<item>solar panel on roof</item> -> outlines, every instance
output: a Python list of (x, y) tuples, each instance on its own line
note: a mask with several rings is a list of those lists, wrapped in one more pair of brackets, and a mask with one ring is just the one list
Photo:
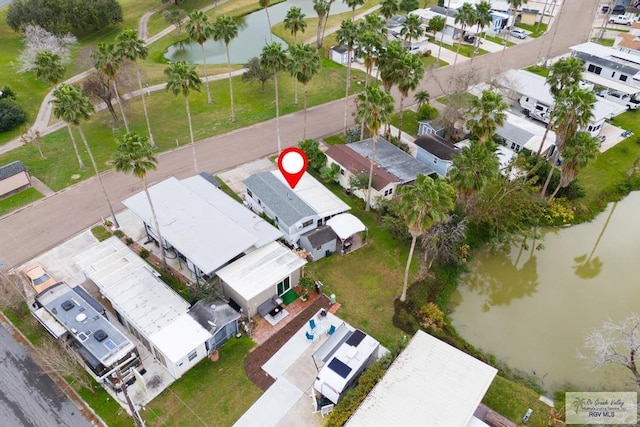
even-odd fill
[(348, 366), (338, 359), (334, 358), (330, 363), (329, 361), (328, 367), (335, 372), (340, 376), (345, 379), (349, 374), (351, 372), (352, 368)]
[(361, 343), (364, 338), (365, 338), (366, 334), (359, 330), (355, 330), (354, 332), (349, 338), (346, 342), (346, 344), (356, 347)]

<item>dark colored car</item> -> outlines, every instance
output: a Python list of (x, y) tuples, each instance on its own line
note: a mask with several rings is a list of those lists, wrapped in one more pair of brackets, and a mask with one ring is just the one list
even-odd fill
[(474, 43), (475, 41), (475, 35), (468, 34), (463, 37), (463, 40), (468, 43)]

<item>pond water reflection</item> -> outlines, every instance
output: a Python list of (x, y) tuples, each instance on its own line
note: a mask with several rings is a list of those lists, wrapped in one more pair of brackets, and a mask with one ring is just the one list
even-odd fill
[(553, 390), (568, 382), (584, 389), (636, 390), (626, 382), (626, 369), (617, 367), (591, 371), (576, 355), (582, 349), (585, 334), (609, 320), (619, 322), (635, 312), (640, 314), (640, 283), (636, 268), (640, 258), (640, 229), (637, 213), (640, 209), (640, 192), (635, 192), (619, 203), (612, 204), (591, 223), (565, 228), (544, 230), (543, 250), (536, 251), (531, 248), (539, 242), (527, 242), (528, 247), (513, 248), (510, 252), (493, 254), (487, 250), (478, 250), (469, 266), (470, 272), (461, 278), (460, 285), (451, 302), (452, 322), (460, 334), (472, 344), (494, 355), (511, 366), (536, 376), (546, 389)]
[[(239, 25), (238, 37), (231, 41), (229, 46), (231, 63), (238, 64), (247, 63), (252, 57), (259, 56), (265, 44), (271, 42), (269, 28), (265, 11), (260, 10), (236, 19)], [(187, 40), (170, 46), (164, 56), (167, 60), (174, 61), (182, 60), (189, 63), (202, 64), (202, 49), (199, 44)], [(272, 25), (282, 22), (288, 10), (293, 6), (300, 7), (308, 18), (318, 18), (313, 8), (313, 0), (288, 0), (268, 8), (270, 20)], [(207, 59), (207, 64), (219, 64), (227, 62), (225, 47), (223, 43), (210, 40), (204, 44), (205, 55)], [(331, 7), (331, 15), (342, 13), (351, 9), (341, 1), (334, 1)], [(306, 33), (298, 35), (299, 39), (309, 39), (316, 34), (317, 26), (307, 26)], [(280, 38), (273, 36), (273, 41), (281, 44), (286, 47), (286, 43)]]

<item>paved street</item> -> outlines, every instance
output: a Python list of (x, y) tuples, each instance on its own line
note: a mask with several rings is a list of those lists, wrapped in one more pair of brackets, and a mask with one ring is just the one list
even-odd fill
[(15, 341), (4, 325), (0, 323), (0, 425), (8, 427), (56, 427), (60, 426), (83, 427), (92, 425), (85, 419), (77, 406), (59, 388), (48, 375), (42, 373), (39, 366), (29, 357), (24, 348)]
[[(108, 209), (96, 180), (91, 179), (57, 193), (0, 220), (0, 260), (10, 267), (15, 267), (67, 239), (108, 216)], [(456, 72), (465, 72), (472, 69), (473, 73), (483, 79), (510, 68), (521, 68), (537, 62), (542, 57), (551, 57), (566, 53), (569, 46), (583, 42), (588, 38), (599, 0), (583, 0), (579, 1), (567, 1), (554, 26), (544, 38), (510, 48), (504, 53), (487, 54), (457, 65)], [(201, 171), (217, 173), (248, 161), (267, 156), (277, 150), (275, 128), (275, 119), (224, 135), (201, 140), (196, 146), (198, 161)], [(342, 128), (345, 101), (339, 100), (309, 109), (307, 135), (311, 138), (318, 138), (339, 132)], [(160, 155), (159, 170), (148, 175), (148, 182), (158, 181), (170, 176), (181, 178), (191, 176), (194, 172), (190, 146)], [(104, 176), (105, 184), (117, 210), (121, 210), (123, 206), (119, 201), (142, 189), (137, 179), (108, 171)], [(303, 112), (281, 117), (280, 124), (283, 147), (296, 145), (303, 135)], [(434, 99), (447, 91), (453, 68), (449, 66), (435, 70), (427, 74), (421, 88), (428, 90)], [(349, 114), (349, 125), (354, 122)]]

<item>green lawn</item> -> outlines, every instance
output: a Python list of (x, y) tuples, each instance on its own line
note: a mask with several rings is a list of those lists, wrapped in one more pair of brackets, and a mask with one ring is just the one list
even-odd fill
[[(402, 128), (403, 132), (407, 133), (417, 139), (418, 125), (417, 112), (410, 110), (405, 110), (403, 113), (403, 119)], [(399, 114), (394, 114), (390, 119), (391, 124), (397, 128), (399, 125)]]
[(525, 70), (546, 78), (547, 77), (549, 73), (549, 69), (541, 66), (535, 65), (531, 65), (533, 66), (526, 67)]
[(549, 417), (550, 407), (539, 401), (539, 395), (530, 389), (520, 384), (508, 380), (500, 376), (496, 376), (484, 397), (482, 402), (497, 412), (515, 422), (519, 425), (524, 415), (528, 408), (532, 408), (533, 412), (527, 425), (531, 427), (546, 427)]
[(604, 46), (611, 47), (612, 47), (615, 41), (615, 39), (603, 38), (595, 38), (597, 39), (593, 39), (592, 41)]
[(243, 336), (239, 339), (233, 338), (222, 346), (219, 351), (219, 360), (215, 363), (207, 359), (202, 361), (151, 402), (142, 413), (148, 426), (186, 426), (201, 425), (201, 420), (206, 420), (205, 425), (231, 426), (258, 398), (263, 392), (247, 378), (244, 367), (244, 359), (254, 345), (251, 339)]
[(27, 205), (40, 198), (44, 197), (39, 191), (32, 187), (6, 198), (1, 200), (0, 201), (0, 217), (19, 208)]
[(442, 43), (438, 40), (433, 40), (432, 43), (443, 47), (456, 53), (459, 45), (459, 54), (466, 57), (477, 56), (483, 55), (489, 52), (481, 48), (476, 54), (474, 51), (474, 46), (471, 44), (463, 42), (461, 43), (454, 43), (453, 45), (449, 45), (445, 43)]
[[(505, 41), (502, 37), (493, 36), (485, 34), (483, 37), (485, 39), (500, 45), (502, 45)], [(515, 45), (515, 43), (510, 41), (506, 41), (506, 43), (507, 47), (510, 47)]]
[[(524, 29), (530, 32), (529, 36), (533, 38), (537, 38), (544, 34), (545, 33), (549, 24), (541, 23), (539, 25), (533, 24), (535, 25), (531, 25), (520, 23), (515, 25), (516, 27)], [(536, 32), (536, 28), (537, 26), (537, 30)]]

